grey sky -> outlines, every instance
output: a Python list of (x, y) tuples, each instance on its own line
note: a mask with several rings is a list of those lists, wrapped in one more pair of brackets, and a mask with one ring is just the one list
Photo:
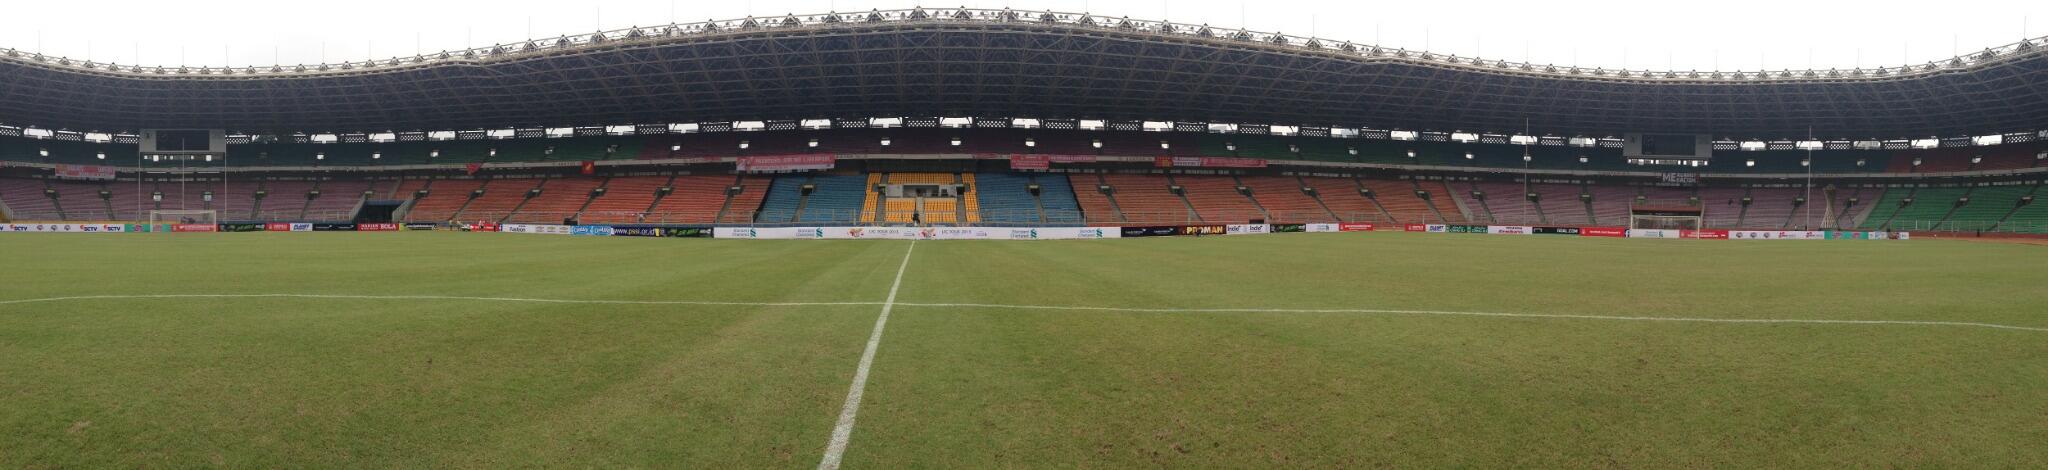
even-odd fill
[[(1228, 1), (986, 0), (965, 6), (1033, 10), (1078, 11), (1289, 33), (1470, 56), (1606, 68), (1732, 70), (1893, 66), (1939, 59), (2048, 33), (2048, 22), (2048, 2), (1998, 0), (1925, 2), (1717, 1), (1593, 1), (1571, 2), (1518, 1), (1394, 2), (1287, 0)], [(915, 1), (799, 0), (430, 1), (354, 0), (346, 2), (233, 0), (213, 1), (77, 1), (65, 2), (10, 2), (0, 7), (0, 46), (97, 61), (149, 65), (258, 65), (333, 62), (389, 57), (625, 27), (743, 17), (911, 7)]]

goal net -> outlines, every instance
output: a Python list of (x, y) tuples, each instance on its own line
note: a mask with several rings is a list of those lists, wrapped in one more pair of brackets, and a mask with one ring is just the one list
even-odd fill
[(173, 231), (213, 231), (218, 222), (218, 213), (214, 210), (152, 210), (147, 212), (149, 228), (158, 229), (165, 229)]
[(1631, 206), (1629, 228), (1634, 229), (1663, 230), (1699, 230), (1703, 228), (1703, 209), (1695, 205), (1662, 205), (1646, 204)]

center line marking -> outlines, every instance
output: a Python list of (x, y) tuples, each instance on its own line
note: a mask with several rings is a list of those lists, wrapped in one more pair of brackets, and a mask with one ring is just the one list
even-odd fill
[(902, 279), (915, 248), (915, 240), (912, 240), (903, 258), (861, 358), (827, 448), (817, 468), (821, 470), (835, 470), (839, 468), (844, 454), (848, 446), (859, 406), (862, 400), (867, 379), (887, 321), (895, 303)]

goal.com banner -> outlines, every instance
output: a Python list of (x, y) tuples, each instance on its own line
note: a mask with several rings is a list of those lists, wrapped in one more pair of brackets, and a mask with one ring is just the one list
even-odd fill
[(84, 224), (68, 223), (66, 224), (0, 224), (0, 232), (60, 233), (121, 233), (129, 231), (125, 224)]

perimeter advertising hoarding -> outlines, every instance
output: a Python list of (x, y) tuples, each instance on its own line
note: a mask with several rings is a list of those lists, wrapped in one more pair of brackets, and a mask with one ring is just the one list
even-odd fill
[(356, 231), (396, 231), (400, 229), (399, 224), (393, 223), (361, 223), (356, 226)]
[(1527, 235), (1533, 233), (1533, 228), (1528, 226), (1488, 226), (1486, 233), (1501, 235)]
[(1738, 240), (1818, 240), (1826, 238), (1825, 232), (1819, 231), (1731, 231), (1729, 239)]
[(1226, 226), (1226, 234), (1234, 235), (1255, 234), (1267, 234), (1272, 232), (1272, 227), (1267, 224), (1232, 224)]
[(1577, 227), (1533, 227), (1530, 233), (1541, 235), (1571, 235), (1576, 236), (1582, 234), (1582, 230)]
[(125, 224), (84, 224), (68, 223), (66, 224), (0, 224), (0, 232), (60, 233), (121, 233), (129, 231)]
[(1679, 230), (1645, 229), (1631, 229), (1627, 231), (1627, 238), (1667, 238), (1671, 239), (1680, 238), (1682, 234)]
[(1627, 237), (1629, 234), (1629, 229), (1622, 227), (1582, 227), (1578, 229), (1581, 236), (1594, 237), (1612, 237), (1616, 238)]
[(1338, 224), (1330, 223), (1315, 223), (1311, 224), (1306, 224), (1303, 231), (1316, 233), (1329, 232), (1338, 232)]

